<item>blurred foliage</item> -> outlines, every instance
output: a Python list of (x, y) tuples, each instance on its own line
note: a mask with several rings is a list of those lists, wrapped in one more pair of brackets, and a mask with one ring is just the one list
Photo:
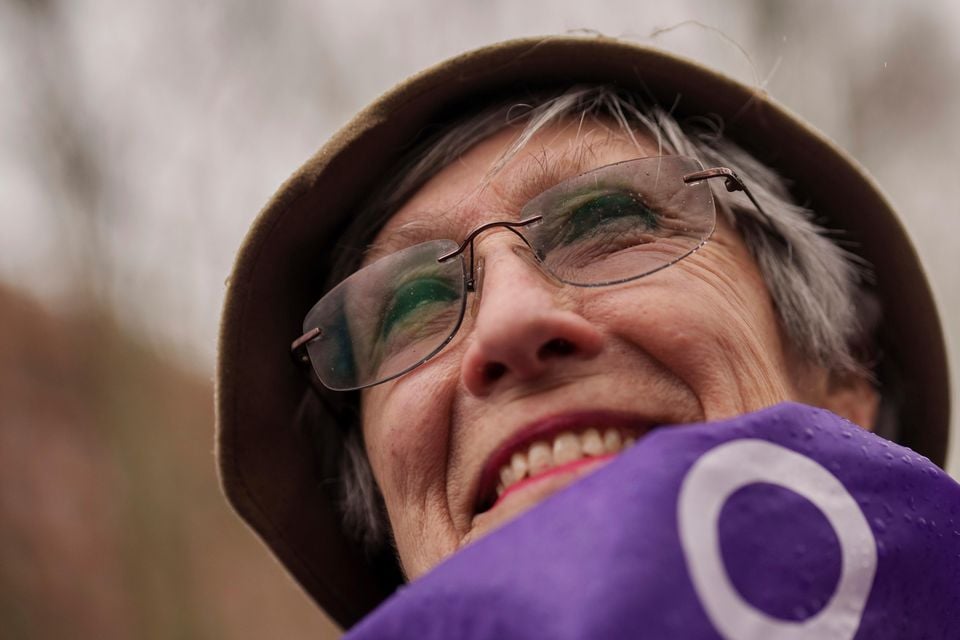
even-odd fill
[(58, 318), (22, 295), (0, 288), (0, 638), (22, 638), (281, 638), (336, 637), (333, 627), (231, 513), (219, 491), (214, 471), (212, 384), (175, 368), (166, 358), (125, 335), (108, 316), (94, 313)]

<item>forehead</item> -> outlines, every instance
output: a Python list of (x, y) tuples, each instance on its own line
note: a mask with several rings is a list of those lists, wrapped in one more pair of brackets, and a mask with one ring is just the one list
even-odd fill
[(607, 164), (640, 157), (660, 155), (656, 141), (645, 133), (635, 132), (632, 139), (624, 132), (601, 123), (576, 122), (553, 124), (539, 131), (504, 163), (504, 155), (516, 141), (521, 132), (514, 129), (505, 129), (480, 142), (434, 176), (394, 213), (378, 234), (367, 252), (365, 264), (411, 245), (437, 238), (462, 239), (475, 227), (485, 222), (516, 219), (525, 203), (547, 189), (566, 179)]

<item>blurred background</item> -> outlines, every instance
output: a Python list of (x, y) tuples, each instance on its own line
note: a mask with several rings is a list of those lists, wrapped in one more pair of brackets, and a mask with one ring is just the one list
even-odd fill
[[(339, 632), (308, 600), (224, 504), (214, 473), (212, 381), (219, 309), (234, 253), (251, 221), (279, 184), (357, 110), (405, 76), (458, 51), (508, 37), (590, 30), (650, 43), (700, 60), (767, 91), (839, 142), (871, 171), (898, 206), (933, 282), (956, 370), (960, 357), (960, 262), (957, 258), (960, 146), (960, 3), (942, 0), (919, 2), (551, 0), (277, 1), (0, 0), (0, 638), (335, 638)], [(955, 437), (947, 469), (960, 473), (960, 449)]]

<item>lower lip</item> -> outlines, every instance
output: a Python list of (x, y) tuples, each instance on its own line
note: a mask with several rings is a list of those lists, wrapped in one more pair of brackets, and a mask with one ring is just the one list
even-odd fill
[(525, 479), (512, 485), (500, 495), (491, 508), (494, 508), (509, 496), (519, 491), (546, 479), (562, 474), (571, 473), (583, 467), (600, 463), (612, 459), (617, 454), (607, 454), (607, 455), (592, 457), (585, 457), (560, 466), (554, 467), (549, 470), (534, 477)]

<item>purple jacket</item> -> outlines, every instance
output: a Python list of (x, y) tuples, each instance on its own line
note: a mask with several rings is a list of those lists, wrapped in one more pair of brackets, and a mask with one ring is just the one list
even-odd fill
[(494, 533), (459, 551), (426, 575), (403, 588), (350, 631), (347, 639), (549, 639), (696, 638), (750, 640), (960, 638), (960, 486), (923, 456), (867, 432), (825, 410), (794, 404), (785, 404), (723, 422), (658, 428), (603, 468), (553, 496)]

